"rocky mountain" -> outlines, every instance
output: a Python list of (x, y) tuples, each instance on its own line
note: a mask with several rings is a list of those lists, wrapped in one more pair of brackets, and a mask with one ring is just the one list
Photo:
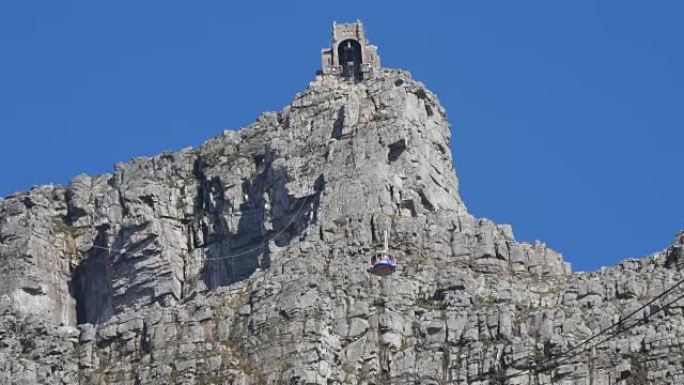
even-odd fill
[[(435, 95), (406, 71), (379, 68), (348, 78), (322, 73), (282, 111), (262, 114), (253, 125), (208, 140), (202, 146), (118, 164), (112, 174), (76, 177), (66, 186), (41, 186), (0, 199), (0, 384), (541, 384), (684, 384), (684, 319), (680, 303), (684, 232), (664, 251), (596, 272), (574, 274), (560, 255), (541, 243), (529, 244), (515, 241), (511, 227), (471, 216), (460, 197), (450, 150), (450, 129), (445, 112)], [(387, 278), (369, 274), (369, 258), (381, 245), (384, 231), (390, 234), (390, 252), (397, 257), (397, 271)]]

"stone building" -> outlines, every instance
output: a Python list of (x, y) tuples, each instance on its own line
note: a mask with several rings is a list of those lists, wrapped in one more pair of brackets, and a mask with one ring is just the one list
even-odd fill
[(331, 47), (323, 50), (321, 56), (322, 64), (321, 71), (323, 75), (327, 75), (358, 80), (367, 79), (373, 76), (375, 72), (380, 66), (380, 59), (377, 53), (377, 47), (373, 45), (369, 45), (361, 21), (351, 23), (333, 24)]

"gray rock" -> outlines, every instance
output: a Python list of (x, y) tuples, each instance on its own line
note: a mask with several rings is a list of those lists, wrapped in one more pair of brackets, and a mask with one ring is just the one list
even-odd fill
[[(531, 244), (515, 241), (511, 227), (471, 216), (460, 198), (450, 150), (451, 133), (444, 110), (435, 95), (404, 71), (384, 69), (357, 83), (322, 74), (281, 111), (262, 114), (253, 125), (210, 139), (199, 147), (118, 164), (110, 175), (75, 177), (67, 187), (43, 186), (0, 199), (0, 384), (154, 384), (167, 383), (200, 384), (546, 384), (683, 383), (684, 326), (682, 304), (666, 306), (672, 295), (642, 309), (638, 308), (682, 278), (683, 232), (667, 250), (593, 273), (572, 274), (563, 257), (539, 242)], [(369, 256), (381, 245), (384, 231), (390, 233), (390, 250), (398, 259), (397, 272), (382, 279), (367, 273)], [(635, 311), (631, 328), (580, 354), (557, 362), (566, 351)]]

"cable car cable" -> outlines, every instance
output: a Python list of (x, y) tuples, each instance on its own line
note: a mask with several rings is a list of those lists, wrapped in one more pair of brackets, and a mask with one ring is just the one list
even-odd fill
[[(611, 335), (606, 339), (598, 342), (570, 356), (566, 355), (581, 346), (585, 345), (591, 341), (596, 339), (622, 323), (638, 312), (654, 302), (658, 299), (668, 294), (684, 282), (684, 278), (669, 288), (652, 299), (638, 309), (632, 312), (626, 317), (609, 327), (604, 329), (567, 351), (560, 354), (541, 363), (537, 369), (531, 368), (525, 369), (516, 373), (506, 376), (505, 379), (516, 377), (532, 372), (539, 373), (545, 372), (554, 368), (558, 368), (560, 363), (564, 362), (600, 345), (605, 343), (623, 333), (637, 326), (643, 322), (649, 319), (654, 315), (665, 310), (684, 297), (684, 293), (661, 307), (657, 310), (643, 318)], [(527, 356), (518, 360), (530, 358), (532, 356)], [(550, 363), (554, 363), (547, 368), (544, 367)]]

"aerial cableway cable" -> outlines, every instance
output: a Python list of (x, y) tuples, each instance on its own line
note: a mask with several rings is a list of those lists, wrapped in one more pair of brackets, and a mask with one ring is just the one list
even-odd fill
[[(564, 362), (580, 355), (607, 342), (629, 330), (647, 321), (655, 315), (669, 308), (684, 297), (684, 293), (654, 311), (633, 323), (625, 326), (627, 320), (645, 309), (658, 300), (668, 295), (684, 283), (683, 278), (664, 291), (653, 298), (612, 325), (602, 330), (566, 351), (539, 364), (536, 368), (532, 367), (520, 371), (503, 377), (502, 380), (518, 377), (526, 374), (541, 373), (557, 368)], [(613, 329), (618, 329), (606, 338), (577, 351), (582, 346), (584, 346), (606, 334)], [(531, 357), (527, 356), (512, 362), (512, 364)]]
[(684, 294), (681, 294), (673, 300), (664, 305), (643, 318), (637, 320), (633, 323), (629, 325), (619, 329), (614, 333), (604, 340), (596, 343), (584, 349), (569, 356), (563, 357), (560, 359), (556, 360), (555, 365), (557, 367), (563, 362), (573, 358), (597, 346), (605, 343), (629, 330), (644, 323), (653, 316), (669, 308), (674, 304), (683, 298), (684, 298)]
[(598, 338), (609, 331), (623, 325), (625, 321), (642, 311), (659, 299), (667, 295), (684, 283), (684, 278), (676, 283), (666, 290), (654, 297), (643, 305), (631, 312), (626, 316), (621, 318), (619, 321), (604, 329), (603, 329), (594, 335), (556, 357), (553, 359), (557, 359), (560, 357), (571, 353), (581, 347)]

